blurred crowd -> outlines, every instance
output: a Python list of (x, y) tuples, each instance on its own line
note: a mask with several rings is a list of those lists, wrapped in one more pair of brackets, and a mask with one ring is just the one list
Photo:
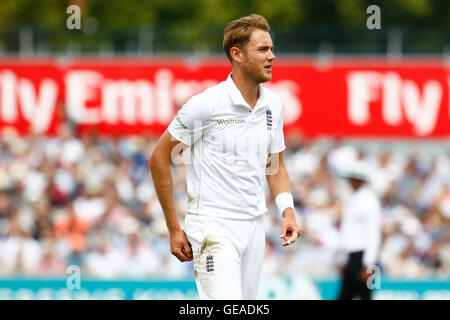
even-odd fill
[[(102, 137), (92, 133), (79, 136), (71, 123), (64, 123), (53, 137), (33, 136), (21, 137), (12, 130), (3, 130), (0, 137), (0, 277), (65, 277), (68, 265), (80, 265), (83, 277), (112, 279), (117, 278), (190, 278), (194, 275), (192, 262), (182, 264), (170, 254), (169, 240), (163, 212), (156, 196), (147, 162), (157, 139), (136, 136), (128, 137)], [(418, 149), (409, 152), (381, 149), (376, 152), (369, 152), (350, 144), (339, 142), (324, 144), (317, 140), (310, 141), (294, 134), (286, 136), (285, 160), (290, 176), (297, 214), (303, 237), (294, 245), (283, 249), (279, 237), (281, 221), (272, 196), (266, 189), (268, 211), (264, 216), (266, 231), (266, 250), (263, 271), (264, 275), (299, 274), (321, 277), (337, 277), (343, 264), (339, 241), (339, 228), (342, 204), (351, 192), (347, 182), (338, 176), (353, 159), (358, 158), (366, 162), (371, 177), (370, 184), (380, 197), (383, 207), (383, 234), (379, 257), (379, 266), (386, 276), (417, 278), (435, 276), (450, 277), (450, 155), (446, 150), (434, 156)], [(183, 222), (187, 201), (184, 165), (173, 166), (175, 198), (178, 213)]]

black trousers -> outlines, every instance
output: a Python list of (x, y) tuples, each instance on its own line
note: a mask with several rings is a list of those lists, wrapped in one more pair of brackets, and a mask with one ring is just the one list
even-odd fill
[(360, 280), (359, 274), (363, 266), (362, 261), (363, 255), (363, 251), (355, 252), (349, 253), (347, 264), (344, 268), (343, 277), (339, 295), (337, 300), (350, 300), (358, 296), (361, 300), (371, 300), (371, 291), (365, 282)]

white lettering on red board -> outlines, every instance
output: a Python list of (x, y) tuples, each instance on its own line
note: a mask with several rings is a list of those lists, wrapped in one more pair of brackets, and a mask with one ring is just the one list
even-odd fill
[[(169, 68), (159, 68), (152, 78), (131, 79), (127, 78), (117, 79), (107, 78), (100, 72), (91, 69), (83, 70), (67, 70), (64, 79), (65, 88), (58, 88), (59, 79), (44, 78), (38, 82), (19, 76), (10, 68), (0, 69), (0, 122), (13, 125), (19, 121), (21, 117), (30, 124), (30, 132), (37, 134), (44, 133), (48, 130), (55, 112), (59, 90), (65, 90), (65, 105), (69, 116), (79, 124), (94, 124), (103, 123), (113, 125), (122, 123), (131, 125), (140, 123), (150, 125), (157, 123), (167, 125), (172, 119), (177, 110), (188, 98), (218, 83), (215, 79), (198, 80), (190, 79), (177, 79)], [(409, 123), (417, 136), (426, 136), (432, 134), (436, 126), (445, 88), (445, 84), (433, 79), (420, 82), (402, 77), (395, 71), (350, 71), (347, 76), (348, 94), (347, 112), (350, 123), (360, 126), (368, 125), (371, 120), (371, 112), (372, 104), (380, 103), (382, 119), (388, 125), (394, 127)], [(300, 87), (296, 81), (286, 79), (276, 82), (271, 82), (263, 85), (279, 94), (284, 102), (284, 125), (292, 124), (301, 117), (303, 109), (300, 93)], [(450, 95), (449, 97), (448, 116), (450, 120)], [(449, 93), (450, 91), (450, 77), (447, 78)]]
[(370, 104), (381, 99), (382, 117), (386, 124), (393, 126), (397, 126), (402, 124), (404, 119), (414, 126), (415, 133), (419, 136), (426, 136), (433, 132), (435, 128), (441, 103), (443, 93), (443, 89), (438, 81), (434, 80), (425, 81), (422, 88), (414, 81), (401, 78), (396, 72), (388, 72), (358, 71), (356, 72), (350, 72), (347, 77), (348, 93), (348, 116), (351, 123), (361, 126), (369, 123), (370, 119)]
[[(154, 83), (144, 79), (135, 80), (123, 79), (114, 80), (105, 78), (98, 72), (87, 70), (68, 71), (65, 78), (68, 115), (77, 123), (92, 124), (103, 122), (110, 124), (126, 123), (131, 125), (136, 123), (151, 124), (157, 122), (168, 125), (175, 113), (174, 106), (175, 100), (185, 99), (194, 92), (185, 92), (186, 97), (174, 96), (177, 91), (173, 84), (184, 86), (181, 80), (174, 82), (172, 73), (166, 69), (160, 69), (155, 74)], [(99, 105), (95, 107), (87, 107), (88, 101), (98, 101)], [(96, 97), (95, 92), (99, 92), (100, 97)]]
[(36, 92), (35, 88), (32, 82), (25, 78), (17, 78), (12, 71), (5, 69), (0, 74), (0, 116), (3, 122), (13, 124), (19, 120), (19, 108), (24, 119), (31, 124), (31, 132), (37, 134), (43, 133), (49, 128), (55, 109), (58, 91), (58, 87), (56, 81), (46, 78), (42, 80), (39, 87)]

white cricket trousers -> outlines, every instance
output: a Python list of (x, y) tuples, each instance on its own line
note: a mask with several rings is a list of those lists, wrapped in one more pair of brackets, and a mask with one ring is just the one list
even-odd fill
[(186, 214), (184, 229), (193, 251), (194, 269), (195, 280), (200, 299), (205, 300), (256, 299), (265, 248), (265, 233), (262, 216), (249, 220), (235, 220), (190, 214)]

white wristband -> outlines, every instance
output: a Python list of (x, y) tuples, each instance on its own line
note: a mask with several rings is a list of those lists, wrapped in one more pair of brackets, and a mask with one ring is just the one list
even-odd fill
[(276, 197), (275, 201), (278, 208), (282, 216), (286, 208), (290, 208), (295, 209), (294, 206), (293, 198), (291, 193), (286, 192), (282, 192)]

